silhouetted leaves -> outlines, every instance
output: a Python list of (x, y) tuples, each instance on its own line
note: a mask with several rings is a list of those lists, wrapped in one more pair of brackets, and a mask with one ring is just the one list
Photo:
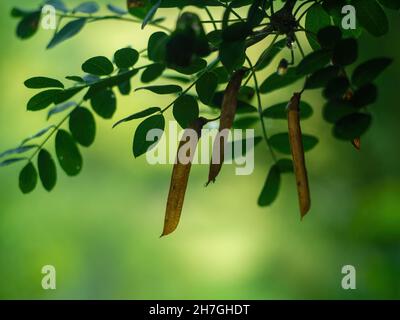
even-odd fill
[(60, 165), (64, 171), (68, 176), (76, 176), (81, 171), (83, 162), (82, 157), (78, 148), (73, 138), (67, 131), (63, 130), (58, 130), (55, 140), (55, 145), (57, 157)]
[(41, 15), (41, 11), (39, 10), (40, 11), (35, 11), (27, 14), (23, 16), (17, 27), (17, 29), (16, 33), (19, 38), (23, 39), (27, 39), (31, 37), (37, 32), (39, 25)]
[(113, 125), (113, 128), (124, 122), (128, 122), (133, 120), (143, 118), (151, 115), (157, 112), (159, 112), (162, 110), (158, 107), (152, 107), (145, 110), (141, 111), (129, 116), (122, 119), (117, 122)]
[(372, 120), (370, 114), (360, 113), (355, 113), (345, 116), (336, 122), (333, 131), (334, 135), (339, 139), (346, 140), (352, 140), (361, 136), (367, 131), (371, 124)]
[[(272, 147), (278, 151), (284, 154), (291, 154), (291, 152), (288, 133), (280, 133), (274, 135), (270, 137), (269, 141)], [(303, 145), (305, 153), (306, 152), (311, 150), (317, 145), (319, 140), (315, 137), (311, 135), (303, 134), (302, 137)]]
[(373, 81), (392, 63), (392, 59), (388, 58), (374, 58), (363, 63), (358, 66), (354, 71), (352, 75), (352, 81), (354, 85), (359, 86)]
[(75, 140), (82, 146), (89, 147), (94, 141), (96, 133), (96, 125), (95, 120), (91, 112), (87, 109), (82, 107), (77, 107), (71, 114), (69, 118), (69, 128), (72, 135)]
[(179, 124), (183, 128), (187, 128), (193, 121), (199, 117), (199, 109), (197, 101), (192, 96), (188, 95), (184, 95), (179, 97), (174, 104), (173, 109), (173, 113), (174, 117)]
[(55, 163), (51, 155), (47, 150), (43, 149), (39, 152), (38, 159), (38, 167), (40, 179), (45, 190), (50, 191), (55, 187), (57, 179), (57, 172)]
[(86, 23), (86, 18), (80, 18), (69, 22), (65, 25), (56, 33), (47, 46), (47, 49), (50, 49), (56, 46), (62, 42), (69, 39), (77, 34), (82, 30)]
[(22, 192), (22, 193), (26, 194), (32, 192), (35, 188), (37, 184), (37, 172), (34, 166), (30, 161), (22, 170), (20, 173), (19, 178), (19, 187)]
[(199, 98), (201, 102), (207, 105), (209, 105), (211, 102), (218, 85), (218, 79), (214, 72), (208, 72), (204, 74), (203, 74), (196, 83), (196, 90)]
[(104, 75), (108, 75), (112, 73), (114, 69), (112, 62), (107, 58), (103, 56), (97, 56), (99, 57), (95, 57), (91, 58), (85, 62), (82, 66), (82, 70), (87, 73), (100, 76)]
[(24, 83), (27, 88), (37, 89), (48, 88), (64, 88), (64, 85), (59, 81), (58, 80), (46, 77), (34, 77), (25, 81)]
[[(287, 106), (287, 102), (283, 102), (272, 106), (264, 110), (262, 114), (264, 117), (274, 119), (279, 119), (286, 120), (287, 118), (287, 112), (286, 108)], [(300, 115), (301, 119), (306, 119), (312, 116), (313, 112), (312, 108), (309, 103), (305, 102), (306, 101), (301, 101), (300, 106)]]
[(129, 68), (135, 65), (139, 58), (139, 54), (135, 49), (129, 48), (124, 48), (115, 52), (114, 58), (115, 62), (118, 67), (123, 69), (125, 68)]
[(58, 95), (60, 95), (63, 91), (64, 90), (54, 89), (48, 89), (50, 90), (43, 91), (37, 94), (31, 98), (28, 102), (27, 106), (27, 110), (32, 111), (36, 111), (44, 109), (51, 105), (54, 102)]
[(357, 18), (361, 26), (365, 29), (371, 34), (378, 37), (386, 34), (389, 29), (389, 25), (387, 17), (381, 6), (377, 2), (376, 0), (353, 0), (351, 4), (355, 6), (357, 14)]
[(91, 105), (94, 111), (101, 117), (105, 119), (111, 119), (114, 114), (116, 110), (116, 98), (112, 90), (110, 89), (107, 89), (100, 91), (95, 94), (91, 97)]
[(135, 91), (143, 90), (147, 90), (160, 95), (169, 94), (178, 93), (182, 91), (182, 87), (175, 85), (160, 85), (156, 86), (150, 86), (137, 88)]
[(154, 147), (159, 141), (156, 136), (156, 141), (148, 141), (147, 136), (150, 130), (156, 129), (158, 133), (160, 133), (159, 137), (160, 139), (165, 127), (165, 120), (163, 115), (153, 115), (146, 119), (141, 123), (139, 125), (136, 130), (133, 141), (133, 153), (136, 158), (140, 156), (148, 151), (150, 147)]
[(263, 207), (271, 205), (274, 202), (278, 195), (281, 181), (281, 174), (279, 168), (275, 165), (273, 165), (270, 169), (266, 180), (258, 199), (258, 205)]

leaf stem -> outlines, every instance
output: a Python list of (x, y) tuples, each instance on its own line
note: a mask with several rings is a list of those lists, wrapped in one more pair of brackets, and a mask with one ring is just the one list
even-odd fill
[(254, 82), (256, 93), (257, 98), (258, 110), (259, 115), (262, 128), (263, 135), (268, 149), (270, 152), (272, 158), (275, 163), (277, 162), (277, 159), (274, 151), (269, 141), (268, 133), (267, 132), (265, 123), (263, 118), (263, 114), (261, 98), (258, 82), (255, 70), (253, 65), (249, 57), (246, 54), (246, 59), (251, 69), (251, 73), (254, 80)]

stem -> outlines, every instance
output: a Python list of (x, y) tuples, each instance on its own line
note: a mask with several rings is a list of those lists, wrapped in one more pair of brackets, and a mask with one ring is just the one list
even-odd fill
[(273, 160), (276, 164), (277, 160), (276, 155), (269, 142), (269, 138), (267, 132), (265, 123), (263, 118), (263, 114), (261, 99), (258, 82), (254, 67), (251, 61), (247, 55), (246, 54), (246, 59), (252, 71), (251, 71), (254, 81), (255, 88), (257, 97), (258, 109), (258, 111), (262, 128), (264, 139), (266, 143), (267, 147), (271, 154)]

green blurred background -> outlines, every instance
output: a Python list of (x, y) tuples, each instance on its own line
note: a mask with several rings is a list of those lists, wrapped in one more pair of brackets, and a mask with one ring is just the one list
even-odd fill
[[(398, 14), (391, 13), (391, 30), (388, 36), (376, 39), (364, 34), (361, 39), (360, 62), (375, 56), (395, 57), (395, 62), (378, 81), (380, 92), (379, 101), (371, 108), (374, 118), (373, 128), (362, 138), (362, 149), (359, 153), (349, 144), (333, 140), (330, 128), (321, 118), (322, 101), (320, 91), (307, 92), (304, 98), (314, 106), (314, 116), (303, 123), (303, 131), (318, 136), (321, 143), (307, 155), (311, 184), (313, 206), (308, 216), (300, 223), (293, 175), (284, 178), (278, 201), (271, 208), (259, 208), (256, 203), (271, 162), (263, 144), (257, 147), (255, 172), (250, 176), (235, 176), (233, 167), (226, 167), (215, 185), (204, 188), (208, 170), (207, 166), (194, 166), (192, 173), (180, 226), (173, 235), (160, 239), (171, 169), (170, 165), (150, 166), (144, 158), (135, 160), (131, 153), (131, 142), (134, 131), (134, 123), (111, 130), (112, 121), (98, 120), (98, 133), (94, 147), (83, 151), (84, 169), (77, 178), (67, 178), (60, 170), (57, 188), (50, 195), (40, 187), (30, 195), (23, 196), (18, 189), (19, 165), (2, 168), (0, 172), (0, 298), (7, 299), (297, 299), (400, 299), (400, 214), (399, 125), (400, 119), (399, 96), (400, 46), (398, 34), (400, 23)], [(125, 22), (107, 21), (91, 24), (78, 36), (49, 51), (44, 50), (52, 31), (41, 30), (32, 40), (22, 41), (15, 37), (16, 22), (9, 15), (12, 6), (34, 7), (39, 1), (3, 0), (0, 4), (1, 69), (0, 80), (1, 103), (0, 110), (0, 151), (11, 147), (46, 125), (46, 112), (30, 113), (26, 111), (26, 101), (34, 94), (23, 86), (23, 81), (32, 76), (45, 75), (62, 79), (65, 75), (79, 74), (81, 63), (92, 56), (103, 55), (111, 57), (115, 50), (128, 45), (140, 50), (146, 46), (148, 36), (156, 29), (149, 27), (142, 31), (138, 25)], [(151, 106), (164, 106), (170, 100), (139, 91), (128, 97), (118, 96), (118, 111), (113, 120)], [(44, 291), (41, 286), (41, 267), (48, 264), (55, 265), (57, 272), (57, 290)], [(357, 289), (344, 291), (341, 287), (341, 267), (348, 264), (355, 265), (357, 272)], [(289, 99), (292, 92), (300, 87), (300, 82), (291, 88), (263, 97), (263, 108)], [(281, 131), (286, 124), (276, 121), (267, 123), (270, 134)], [(165, 11), (169, 15), (168, 24), (173, 25), (177, 10)], [(266, 42), (251, 51), (254, 55), (265, 47)], [(123, 7), (124, 0), (113, 2)], [(47, 147), (53, 151), (53, 139)], [(136, 77), (132, 84), (137, 87), (139, 83)], [(266, 77), (265, 73), (259, 76), (261, 82)], [(78, 1), (65, 1), (72, 5)]]

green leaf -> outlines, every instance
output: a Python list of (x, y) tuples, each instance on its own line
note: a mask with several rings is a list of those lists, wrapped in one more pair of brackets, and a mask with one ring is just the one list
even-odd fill
[(357, 60), (358, 56), (358, 44), (356, 39), (352, 38), (347, 38), (349, 39), (344, 39), (338, 42), (334, 49), (333, 54), (332, 60), (335, 65), (339, 65), (344, 66), (349, 65), (353, 63)]
[(162, 2), (162, 0), (158, 0), (151, 8), (148, 12), (143, 21), (141, 28), (144, 29), (147, 24), (152, 21), (154, 17)]
[(118, 67), (118, 68), (122, 69), (129, 68), (135, 65), (139, 58), (139, 54), (135, 49), (129, 48), (124, 48), (115, 52), (114, 57), (115, 62)]
[(323, 117), (328, 123), (332, 123), (332, 124), (336, 122), (340, 119), (347, 115), (357, 112), (357, 111), (349, 101), (341, 100), (331, 100), (327, 102), (323, 108)]
[(124, 15), (128, 13), (126, 10), (111, 4), (108, 4), (107, 7), (107, 9), (113, 13), (117, 14), (118, 15)]
[[(139, 125), (136, 130), (133, 141), (133, 153), (135, 158), (139, 157), (151, 149), (148, 149), (154, 147), (160, 140), (152, 141), (147, 141), (146, 137), (149, 131), (153, 129), (157, 129), (163, 132), (165, 128), (165, 120), (163, 114), (154, 115), (146, 119), (141, 123)], [(161, 135), (160, 138), (161, 140)]]
[(78, 12), (82, 13), (91, 14), (98, 12), (100, 8), (99, 9), (99, 5), (95, 2), (93, 1), (89, 1), (80, 4), (71, 11), (74, 13)]
[(157, 107), (152, 107), (145, 110), (141, 111), (129, 116), (122, 119), (117, 122), (113, 125), (113, 129), (114, 128), (120, 124), (122, 123), (131, 121), (137, 119), (143, 118), (151, 115), (157, 112), (161, 112), (161, 108)]
[(219, 54), (220, 59), (223, 65), (230, 74), (235, 70), (239, 69), (245, 62), (245, 52), (246, 46), (245, 41), (237, 41), (233, 42), (223, 42), (220, 47)]
[(99, 56), (88, 59), (86, 62), (84, 62), (82, 66), (82, 70), (87, 73), (100, 76), (106, 75), (110, 75), (113, 71), (114, 67), (111, 61), (107, 58), (103, 56)]
[(47, 119), (49, 119), (54, 115), (62, 112), (71, 108), (72, 107), (76, 106), (76, 103), (71, 101), (63, 103), (62, 103), (55, 106), (50, 109), (47, 116)]
[(270, 93), (275, 90), (277, 90), (290, 85), (294, 83), (302, 77), (301, 75), (297, 74), (296, 69), (294, 68), (289, 68), (286, 74), (282, 75), (275, 73), (271, 75), (261, 84), (260, 88), (260, 92), (263, 93)]
[[(239, 114), (250, 113), (257, 112), (257, 108), (250, 104), (245, 101), (238, 99), (237, 104), (237, 108), (236, 113)], [(223, 101), (224, 95), (224, 91), (217, 91), (214, 96), (211, 104), (210, 107), (215, 108), (221, 109)]]
[(354, 85), (358, 87), (373, 81), (392, 63), (392, 59), (382, 57), (384, 58), (375, 58), (367, 61), (359, 65), (354, 71), (352, 75), (352, 81)]
[(223, 30), (222, 35), (222, 40), (228, 42), (243, 41), (249, 36), (252, 30), (251, 29), (250, 25), (244, 22), (238, 22), (232, 24)]
[(43, 149), (39, 152), (38, 159), (38, 164), (39, 176), (43, 186), (45, 190), (49, 191), (49, 192), (55, 187), (57, 179), (57, 172), (55, 163), (51, 155), (47, 150)]
[(196, 91), (200, 100), (203, 104), (208, 105), (212, 102), (212, 99), (218, 86), (218, 79), (214, 72), (206, 72), (200, 77), (196, 83)]
[[(266, 109), (262, 112), (262, 115), (267, 118), (274, 119), (282, 119), (287, 120), (287, 113), (286, 108), (288, 103), (287, 102), (283, 102), (272, 106)], [(306, 101), (301, 101), (300, 104), (300, 116), (302, 120), (304, 120), (310, 118), (313, 114), (313, 110), (309, 103), (305, 102)]]
[(374, 103), (377, 99), (378, 95), (378, 91), (377, 87), (373, 84), (371, 83), (367, 83), (356, 90), (352, 98), (352, 102), (354, 107), (359, 109), (367, 106)]
[(55, 79), (44, 77), (34, 77), (25, 81), (24, 83), (27, 88), (37, 89), (46, 88), (64, 88), (64, 85), (59, 81)]
[(20, 173), (19, 178), (19, 187), (22, 192), (22, 193), (27, 194), (33, 191), (35, 188), (37, 184), (37, 174), (36, 170), (34, 166), (30, 161), (22, 170)]
[(317, 37), (318, 41), (322, 48), (327, 49), (333, 49), (336, 45), (341, 39), (342, 38), (342, 34), (341, 29), (335, 26), (329, 26), (322, 29), (318, 32)]
[(278, 167), (280, 172), (283, 173), (292, 173), (294, 172), (294, 168), (292, 160), (288, 159), (281, 159), (276, 162), (276, 166)]
[(31, 150), (34, 148), (37, 148), (37, 145), (22, 145), (16, 148), (10, 149), (5, 151), (0, 154), (0, 158), (2, 158), (8, 156), (17, 154), (21, 154)]
[[(291, 153), (291, 149), (290, 144), (289, 137), (288, 133), (280, 133), (274, 135), (269, 138), (269, 141), (272, 147), (281, 153), (290, 155)], [(302, 137), (303, 145), (305, 153), (306, 152), (311, 150), (318, 144), (319, 140), (315, 137), (311, 135), (303, 134)]]
[(278, 195), (280, 187), (281, 180), (281, 176), (279, 168), (275, 165), (273, 165), (270, 170), (262, 190), (259, 196), (258, 201), (258, 205), (263, 207), (268, 206), (270, 206), (276, 199)]
[(106, 89), (98, 92), (94, 94), (91, 98), (90, 102), (93, 109), (99, 116), (105, 119), (109, 119), (112, 118), (116, 110), (116, 98), (112, 90), (108, 88)]
[(150, 91), (154, 93), (162, 95), (167, 94), (169, 94), (178, 93), (182, 91), (182, 87), (181, 87), (177, 85), (158, 85), (156, 86), (139, 87), (134, 91), (146, 90)]
[(285, 39), (281, 39), (283, 40), (278, 41), (271, 46), (273, 47), (268, 47), (260, 56), (255, 66), (255, 70), (258, 71), (262, 70), (267, 67), (280, 52), (285, 48), (287, 44), (287, 40)]
[(1, 162), (0, 163), (0, 167), (4, 167), (21, 161), (26, 160), (28, 159), (25, 157), (20, 157), (18, 158), (13, 158), (7, 159)]
[(69, 22), (62, 28), (56, 33), (47, 46), (47, 50), (53, 48), (64, 41), (65, 41), (71, 38), (77, 34), (82, 30), (86, 23), (87, 18), (80, 18)]
[(342, 97), (346, 93), (349, 88), (350, 84), (348, 78), (343, 76), (339, 76), (330, 80), (327, 85), (323, 92), (323, 95), (328, 99), (337, 99)]
[(60, 95), (63, 91), (64, 90), (56, 89), (48, 89), (50, 90), (43, 91), (37, 94), (31, 98), (28, 102), (27, 106), (27, 110), (32, 111), (36, 111), (41, 110), (46, 108), (54, 102), (58, 95)]
[(312, 52), (303, 59), (302, 60), (299, 64), (296, 69), (297, 74), (304, 76), (314, 72), (325, 66), (329, 63), (331, 57), (331, 53), (329, 51), (323, 50), (318, 50), (320, 51), (316, 51)]
[[(232, 152), (225, 157), (225, 161), (227, 161), (240, 158), (241, 157), (245, 157), (247, 153), (251, 150), (261, 142), (263, 138), (257, 136), (253, 138), (255, 139), (245, 139), (228, 142), (227, 150), (231, 150)], [(249, 144), (252, 143), (252, 147), (248, 147)]]
[(147, 50), (149, 60), (156, 62), (162, 63), (165, 62), (166, 54), (166, 45), (168, 41), (169, 37), (168, 36), (165, 32), (154, 32), (150, 37), (148, 43)]
[(254, 117), (248, 116), (246, 117), (242, 117), (234, 120), (233, 127), (233, 128), (245, 130), (244, 129), (252, 128), (256, 122), (257, 123), (259, 120), (259, 118), (258, 117)]
[(384, 7), (395, 10), (399, 10), (400, 8), (400, 1), (398, 0), (379, 0), (379, 1)]
[(21, 146), (32, 140), (42, 136), (46, 133), (51, 129), (55, 127), (54, 125), (51, 125), (39, 131), (35, 134), (27, 138), (22, 141)]
[(195, 60), (187, 67), (174, 66), (170, 67), (174, 70), (182, 74), (187, 75), (191, 75), (201, 71), (202, 70), (207, 67), (207, 62), (203, 59), (199, 58)]
[(71, 133), (73, 137), (79, 144), (83, 146), (88, 147), (94, 142), (96, 133), (96, 125), (95, 120), (91, 112), (87, 109), (82, 107), (77, 107), (71, 114), (69, 118), (69, 128)]
[(371, 116), (369, 114), (359, 113), (352, 113), (354, 114), (347, 115), (336, 122), (333, 129), (333, 133), (336, 138), (343, 140), (353, 140), (360, 137), (367, 131), (371, 124), (372, 120)]
[(69, 176), (74, 176), (80, 173), (82, 166), (83, 162), (82, 157), (78, 148), (73, 138), (67, 131), (63, 130), (58, 130), (55, 140), (55, 147), (58, 160), (60, 165), (65, 172)]
[(195, 98), (189, 95), (183, 95), (178, 98), (174, 104), (173, 109), (173, 113), (174, 117), (181, 127), (185, 128), (189, 127), (191, 123), (199, 117), (199, 109), (198, 104)]
[(377, 37), (385, 35), (389, 30), (389, 24), (388, 19), (385, 13), (380, 5), (374, 0), (353, 0), (352, 3), (356, 9), (357, 14), (357, 18), (361, 26), (368, 31), (372, 35)]
[(313, 34), (317, 34), (319, 30), (331, 24), (331, 17), (326, 11), (321, 4), (313, 4), (307, 12), (306, 17), (305, 24), (305, 28), (308, 32), (306, 34), (308, 40), (311, 47), (315, 50), (321, 49), (316, 36)]
[(306, 89), (316, 89), (324, 87), (328, 84), (329, 81), (338, 76), (340, 69), (338, 66), (328, 66), (319, 70), (318, 70), (312, 74), (306, 79), (305, 88)]
[(151, 65), (144, 70), (141, 77), (141, 82), (146, 83), (152, 82), (161, 76), (165, 69), (165, 66), (162, 64), (157, 63)]
[(17, 32), (16, 30), (17, 37), (21, 38), (22, 39), (27, 39), (33, 36), (37, 31), (38, 30), (41, 16), (41, 12), (40, 10), (38, 11), (32, 12), (23, 17), (19, 23), (17, 27)]

